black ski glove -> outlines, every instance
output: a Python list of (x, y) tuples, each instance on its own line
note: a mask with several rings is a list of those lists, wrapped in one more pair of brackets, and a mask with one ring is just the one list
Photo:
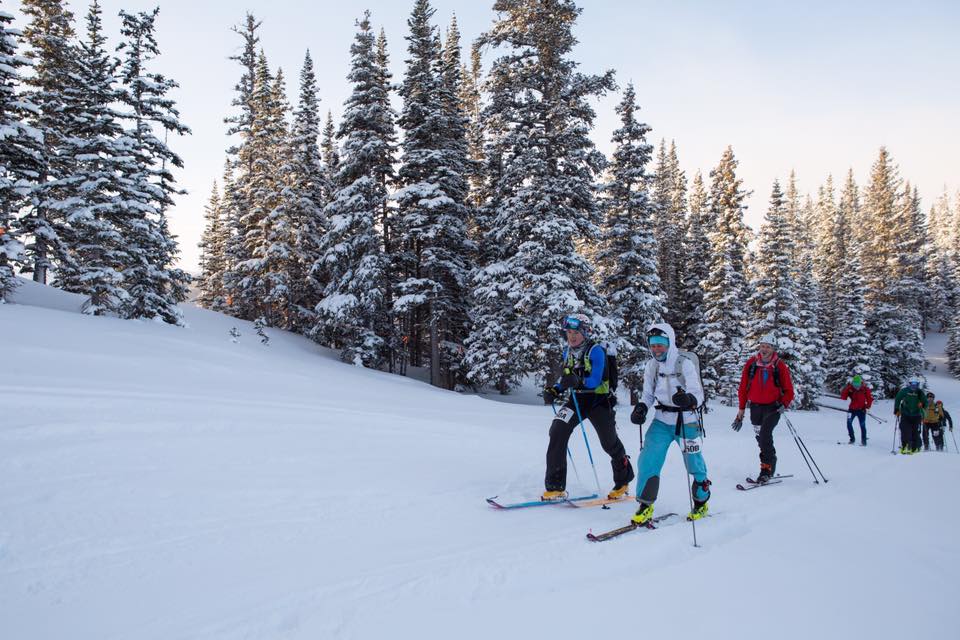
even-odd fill
[(560, 390), (553, 385), (547, 385), (543, 391), (543, 397), (548, 400), (555, 401), (559, 398), (561, 394)]
[(575, 389), (579, 388), (581, 384), (581, 380), (576, 374), (572, 373), (567, 373), (562, 376), (560, 380), (560, 384), (561, 388), (566, 389)]
[(742, 428), (743, 420), (742, 418), (735, 418), (734, 422), (732, 424), (732, 428), (735, 432), (739, 432)]
[(648, 409), (647, 405), (641, 402), (636, 405), (633, 410), (630, 417), (631, 422), (638, 425), (643, 425), (646, 420)]
[(689, 410), (695, 408), (697, 404), (697, 400), (695, 396), (682, 390), (678, 387), (678, 391), (673, 395), (671, 400), (676, 407), (685, 410)]

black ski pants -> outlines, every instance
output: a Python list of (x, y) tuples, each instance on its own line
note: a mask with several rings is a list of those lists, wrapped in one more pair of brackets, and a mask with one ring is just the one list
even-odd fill
[[(630, 482), (634, 476), (633, 470), (623, 444), (616, 431), (615, 414), (605, 397), (585, 397), (581, 395), (577, 398), (582, 418), (590, 421), (597, 433), (602, 447), (610, 457), (615, 486), (620, 486)], [(570, 436), (580, 423), (572, 399), (560, 409), (549, 430), (549, 442), (546, 457), (545, 489), (549, 491), (564, 491), (566, 486), (567, 466), (567, 447)]]
[(945, 438), (944, 430), (941, 423), (930, 424), (930, 433), (933, 438), (935, 447), (938, 452), (944, 450)]
[(771, 475), (775, 474), (777, 460), (773, 437), (773, 431), (779, 422), (780, 416), (779, 410), (780, 403), (772, 403), (768, 404), (750, 404), (750, 418), (753, 425), (760, 452), (759, 456), (761, 464), (769, 465)]
[[(925, 450), (929, 450), (930, 442), (930, 433), (939, 430), (939, 423), (929, 423), (924, 420), (922, 428), (922, 436), (923, 446)], [(935, 444), (936, 442), (936, 436), (934, 436)]]
[(920, 427), (921, 419), (920, 415), (913, 416), (905, 415), (901, 415), (899, 424), (901, 437), (901, 446), (914, 450), (919, 450), (921, 446)]

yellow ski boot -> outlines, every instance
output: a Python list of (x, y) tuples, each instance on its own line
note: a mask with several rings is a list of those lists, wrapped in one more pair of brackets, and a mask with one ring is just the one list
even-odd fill
[(708, 510), (707, 502), (699, 503), (699, 506), (696, 502), (694, 508), (688, 515), (686, 520), (690, 521), (698, 520), (707, 516)]
[(629, 484), (625, 484), (620, 486), (614, 487), (608, 494), (607, 498), (611, 500), (620, 499), (626, 497), (628, 493)]
[(641, 525), (645, 524), (652, 519), (654, 510), (653, 504), (640, 503), (639, 507), (636, 513), (631, 517), (631, 521), (637, 525)]
[(543, 501), (561, 501), (567, 498), (567, 491), (546, 491), (542, 494), (541, 499)]

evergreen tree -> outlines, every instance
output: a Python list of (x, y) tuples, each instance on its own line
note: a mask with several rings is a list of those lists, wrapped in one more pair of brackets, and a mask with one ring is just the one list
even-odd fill
[(822, 294), (820, 301), (820, 330), (825, 342), (830, 343), (836, 330), (837, 318), (839, 314), (838, 301), (839, 288), (838, 283), (842, 282), (847, 259), (847, 251), (849, 227), (845, 220), (839, 217), (840, 212), (836, 202), (832, 176), (828, 176), (826, 182), (819, 190), (815, 209), (816, 213), (815, 223), (810, 230), (813, 232), (813, 259), (814, 273)]
[(706, 394), (719, 396), (725, 404), (733, 404), (736, 400), (744, 349), (746, 314), (743, 308), (748, 289), (745, 277), (745, 261), (749, 239), (749, 231), (743, 222), (744, 200), (749, 193), (742, 189), (742, 180), (736, 176), (737, 163), (731, 147), (727, 147), (716, 169), (711, 170), (710, 208), (714, 226), (708, 234), (711, 243), (709, 276), (704, 283), (704, 317), (698, 341), (701, 370)]
[(483, 205), (484, 177), (483, 167), (485, 163), (484, 144), (484, 127), (482, 117), (482, 99), (480, 91), (481, 81), (481, 56), (480, 47), (475, 43), (471, 48), (470, 68), (464, 64), (461, 70), (461, 78), (459, 102), (467, 119), (467, 130), (466, 135), (468, 148), (470, 192), (468, 198), (468, 203), (474, 210)]
[(661, 321), (663, 314), (663, 295), (657, 270), (657, 245), (651, 229), (651, 221), (656, 210), (649, 193), (650, 175), (646, 168), (651, 160), (653, 148), (645, 138), (651, 129), (648, 125), (637, 121), (635, 113), (639, 110), (633, 85), (629, 83), (616, 110), (620, 117), (621, 127), (613, 132), (612, 141), (615, 147), (604, 191), (605, 218), (597, 257), (601, 279), (601, 291), (610, 303), (610, 316), (620, 324), (618, 356), (620, 376), (625, 386), (635, 394), (642, 384), (643, 369), (647, 360), (646, 331), (651, 323)]
[(148, 63), (161, 54), (153, 31), (158, 9), (132, 14), (121, 11), (123, 42), (117, 47), (122, 53), (121, 77), (123, 86), (121, 101), (129, 110), (127, 116), (131, 125), (126, 134), (129, 153), (133, 160), (124, 164), (123, 177), (126, 191), (121, 203), (126, 207), (124, 236), (129, 259), (124, 269), (124, 286), (129, 296), (122, 313), (128, 318), (159, 318), (168, 323), (179, 324), (181, 315), (177, 304), (186, 299), (189, 275), (173, 266), (179, 252), (176, 239), (169, 231), (165, 209), (173, 203), (171, 195), (183, 193), (175, 184), (170, 167), (183, 168), (183, 162), (164, 141), (155, 137), (154, 128), (180, 135), (190, 134), (189, 128), (180, 122), (174, 100), (167, 94), (179, 84), (160, 74), (148, 71)]
[(289, 225), (291, 252), (285, 267), (289, 275), (290, 328), (302, 332), (308, 331), (314, 324), (314, 307), (327, 280), (309, 278), (312, 268), (319, 254), (320, 239), (328, 226), (323, 211), (326, 201), (327, 178), (318, 141), (320, 134), (320, 120), (315, 73), (311, 57), (307, 51), (300, 77), (300, 94), (288, 145), (287, 160), (281, 170), (282, 191), (279, 198), (285, 211), (278, 214), (279, 219), (286, 219)]
[(948, 194), (944, 191), (931, 208), (927, 224), (927, 240), (924, 252), (927, 258), (925, 268), (925, 293), (922, 304), (925, 328), (933, 328), (942, 332), (948, 328), (956, 297), (956, 284), (953, 278), (953, 267), (955, 259), (952, 249), (954, 238), (953, 224), (954, 218), (951, 208)]
[(819, 222), (817, 207), (809, 197), (792, 226), (788, 222), (798, 261), (793, 272), (799, 317), (798, 336), (795, 342), (796, 363), (793, 369), (793, 379), (797, 388), (795, 404), (798, 408), (806, 410), (817, 410), (817, 401), (823, 386), (825, 373), (824, 362), (825, 343), (820, 333), (821, 319), (820, 301), (823, 297), (820, 286), (816, 279), (814, 265), (815, 256), (814, 225), (827, 224)]
[(255, 112), (254, 94), (256, 87), (259, 37), (257, 31), (262, 24), (251, 14), (247, 12), (243, 28), (234, 26), (233, 31), (243, 39), (243, 47), (240, 53), (229, 58), (241, 64), (242, 74), (235, 87), (235, 95), (231, 104), (239, 110), (224, 120), (228, 126), (227, 135), (236, 136), (236, 144), (232, 144), (227, 151), (230, 179), (224, 180), (223, 201), (226, 210), (224, 220), (230, 231), (226, 252), (228, 257), (223, 277), (226, 309), (233, 316), (249, 319), (253, 319), (255, 313), (244, 291), (246, 284), (242, 267), (251, 257), (246, 240), (247, 234), (257, 230), (246, 227), (244, 221), (248, 221), (252, 205), (250, 201), (249, 178), (253, 173), (255, 159), (251, 145), (251, 135)]
[(872, 364), (875, 358), (874, 350), (867, 331), (864, 305), (865, 291), (860, 272), (859, 253), (853, 248), (847, 255), (847, 270), (842, 287), (838, 288), (838, 313), (836, 329), (826, 355), (825, 375), (827, 388), (835, 392), (843, 387), (853, 375), (860, 374), (866, 382), (873, 386)]
[(200, 263), (201, 274), (198, 283), (200, 292), (197, 299), (200, 305), (208, 309), (219, 310), (225, 307), (225, 296), (223, 288), (223, 275), (226, 265), (226, 243), (227, 237), (224, 231), (226, 227), (218, 187), (215, 180), (212, 188), (209, 201), (205, 208), (206, 223), (199, 246), (201, 250)]
[(323, 182), (322, 201), (324, 205), (331, 200), (336, 189), (336, 178), (339, 167), (339, 152), (336, 140), (336, 131), (331, 113), (328, 109), (326, 121), (323, 129), (321, 147)]
[(543, 377), (560, 355), (555, 322), (566, 312), (583, 312), (593, 318), (601, 336), (606, 326), (605, 303), (594, 287), (591, 265), (577, 252), (575, 243), (596, 238), (601, 214), (592, 186), (605, 161), (588, 137), (595, 114), (587, 100), (614, 88), (612, 70), (601, 76), (581, 75), (570, 55), (576, 41), (571, 30), (580, 10), (569, 0), (498, 0), (493, 7), (498, 15), (492, 29), (481, 37), (481, 42), (503, 52), (493, 63), (489, 78), (491, 100), (485, 111), (491, 138), (490, 163), (501, 165), (491, 171), (490, 227), (485, 240), (496, 252), (492, 262), (478, 271), (474, 279), (476, 302), (473, 327), (467, 342), (466, 361), (470, 379), (477, 385), (493, 384), (503, 393), (530, 372)]
[(325, 210), (331, 225), (321, 241), (321, 255), (314, 269), (328, 271), (331, 279), (316, 309), (319, 320), (312, 333), (317, 339), (330, 340), (333, 346), (342, 348), (341, 359), (358, 365), (376, 367), (384, 360), (385, 336), (391, 334), (386, 292), (388, 265), (381, 236), (377, 232), (376, 222), (383, 217), (386, 205), (386, 169), (392, 156), (392, 122), (389, 116), (387, 92), (367, 11), (358, 23), (359, 30), (351, 47), (352, 63), (348, 78), (353, 84), (353, 91), (347, 101), (338, 136), (343, 141), (335, 197)]
[(29, 196), (34, 190), (43, 165), (43, 137), (41, 132), (28, 124), (28, 117), (38, 109), (28, 99), (18, 93), (21, 81), (21, 70), (28, 65), (27, 60), (18, 54), (20, 31), (12, 27), (13, 16), (0, 10), (0, 304), (18, 286), (13, 265), (24, 258), (24, 246), (14, 225), (17, 213), (27, 204)]
[(672, 141), (668, 152), (664, 139), (661, 140), (653, 184), (653, 198), (656, 208), (654, 229), (658, 248), (658, 272), (666, 300), (665, 309), (666, 320), (674, 326), (679, 323), (679, 315), (676, 311), (676, 305), (682, 293), (683, 274), (681, 264), (684, 257), (681, 250), (681, 244), (684, 233), (685, 193), (685, 178), (679, 168), (675, 145)]
[(892, 396), (907, 377), (917, 374), (921, 369), (923, 353), (919, 330), (920, 318), (916, 309), (904, 308), (899, 304), (912, 296), (901, 286), (906, 276), (900, 256), (905, 236), (918, 234), (923, 230), (914, 228), (903, 214), (901, 180), (887, 150), (881, 146), (878, 158), (872, 167), (870, 182), (863, 195), (863, 219), (872, 232), (864, 236), (863, 250), (860, 255), (866, 287), (867, 325), (877, 357), (877, 384), (879, 393)]
[(17, 222), (22, 237), (27, 238), (26, 249), (29, 262), (24, 265), (23, 272), (32, 274), (35, 281), (46, 284), (48, 270), (55, 265), (69, 266), (68, 240), (64, 236), (68, 230), (64, 211), (71, 195), (62, 183), (72, 174), (71, 157), (63, 152), (64, 143), (69, 137), (69, 117), (73, 110), (74, 93), (66, 90), (74, 85), (75, 61), (79, 56), (73, 43), (73, 14), (67, 9), (63, 0), (21, 0), (21, 10), (31, 20), (23, 32), (27, 46), (26, 57), (32, 61), (33, 74), (24, 79), (29, 88), (24, 95), (34, 107), (27, 123), (44, 137), (35, 188), (31, 192), (28, 212)]
[(124, 201), (125, 189), (121, 176), (132, 173), (127, 145), (120, 122), (121, 115), (113, 107), (122, 97), (113, 84), (118, 63), (107, 53), (99, 3), (94, 0), (87, 15), (87, 39), (79, 44), (75, 72), (71, 75), (73, 108), (68, 116), (67, 129), (71, 135), (62, 141), (61, 155), (71, 158), (72, 174), (60, 182), (74, 194), (67, 218), (70, 260), (59, 269), (55, 282), (60, 288), (88, 296), (83, 306), (84, 312), (94, 315), (119, 314), (128, 300), (121, 268), (130, 261), (124, 230), (124, 219), (128, 212)]
[(696, 351), (704, 314), (704, 294), (703, 283), (708, 279), (711, 250), (711, 245), (708, 233), (714, 226), (708, 198), (699, 170), (694, 177), (689, 202), (689, 214), (684, 226), (685, 233), (682, 245), (686, 263), (683, 270), (683, 285), (682, 294), (675, 304), (678, 318), (675, 327), (680, 345), (685, 349)]
[(408, 345), (412, 363), (419, 366), (421, 356), (429, 355), (432, 384), (454, 387), (453, 372), (459, 368), (459, 350), (467, 325), (466, 290), (469, 271), (469, 245), (466, 238), (467, 209), (465, 204), (468, 188), (465, 176), (467, 163), (466, 122), (459, 103), (460, 82), (459, 35), (453, 24), (443, 51), (430, 19), (434, 11), (427, 0), (418, 0), (409, 21), (407, 73), (400, 91), (405, 104), (399, 122), (404, 132), (403, 156), (399, 176), (401, 187), (395, 196), (399, 204), (396, 267), (404, 279), (400, 281), (394, 311), (406, 317), (405, 335), (411, 336)]

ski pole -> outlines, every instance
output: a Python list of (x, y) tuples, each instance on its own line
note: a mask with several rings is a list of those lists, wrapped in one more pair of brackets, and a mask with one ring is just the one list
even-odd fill
[(850, 411), (847, 409), (833, 406), (820, 403), (816, 403), (817, 406), (822, 408), (826, 408), (842, 412), (847, 413)]
[(581, 414), (576, 396), (576, 392), (572, 390), (571, 395), (580, 425), (591, 465), (594, 474), (598, 492), (598, 496), (602, 493), (596, 468), (587, 436), (583, 424), (583, 419)]
[[(577, 479), (578, 485), (582, 486), (583, 484), (578, 472), (573, 455), (568, 444), (567, 448), (567, 452), (576, 477)], [(555, 415), (557, 415), (556, 404), (556, 400), (551, 400), (551, 406)]]
[(959, 454), (960, 452), (960, 448), (957, 447), (957, 442), (952, 428), (950, 429), (951, 437), (954, 441), (955, 449)]
[(804, 460), (810, 471), (816, 484), (820, 483), (810, 464), (810, 463), (805, 454), (804, 450), (799, 441), (797, 433), (788, 419), (784, 416), (786, 423), (801, 454), (801, 456)]
[(867, 415), (873, 418), (882, 424), (886, 424), (889, 420), (881, 418), (870, 412), (867, 412)]
[(788, 425), (794, 432), (797, 440), (802, 447), (809, 459), (811, 461), (825, 483), (829, 482), (820, 469), (814, 458), (799, 434), (793, 427), (789, 420), (785, 417)]
[[(677, 417), (676, 435), (681, 437), (682, 456), (686, 472), (687, 478), (686, 484), (687, 484), (690, 506), (690, 513), (692, 514), (694, 509), (693, 490), (690, 480), (691, 476), (687, 460), (687, 440), (683, 423), (683, 412), (678, 410)], [(696, 536), (696, 520), (690, 519), (692, 531), (694, 547), (699, 547)]]
[(899, 429), (899, 423), (900, 419), (899, 416), (896, 416), (894, 429), (893, 434), (892, 448), (890, 453), (896, 455), (895, 445), (897, 432)]

